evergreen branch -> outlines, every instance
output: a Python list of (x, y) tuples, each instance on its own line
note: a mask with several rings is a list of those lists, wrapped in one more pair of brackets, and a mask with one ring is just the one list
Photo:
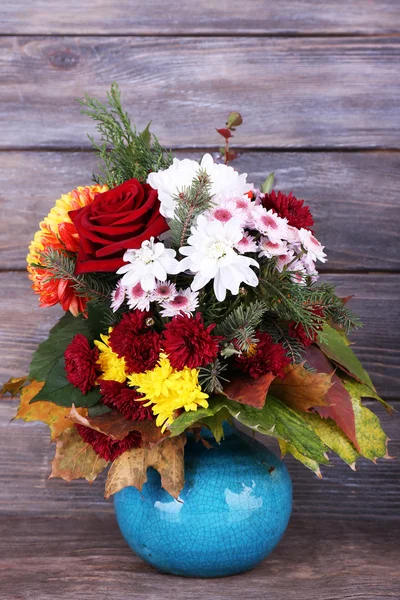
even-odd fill
[(251, 345), (258, 341), (255, 335), (256, 330), (261, 322), (263, 316), (268, 309), (268, 307), (263, 301), (259, 300), (245, 306), (242, 304), (233, 310), (216, 328), (216, 334), (224, 337), (226, 341), (236, 340), (238, 346), (241, 351), (248, 351)]
[(79, 275), (75, 274), (75, 261), (67, 254), (61, 251), (49, 247), (40, 254), (41, 263), (41, 267), (49, 271), (50, 275), (47, 279), (57, 279), (69, 281), (77, 295), (98, 302), (105, 304), (109, 307), (110, 303), (111, 294), (113, 287), (108, 281), (109, 275), (106, 279), (97, 273), (96, 277), (89, 274)]
[(198, 379), (201, 386), (202, 390), (209, 394), (214, 393), (221, 393), (223, 390), (223, 382), (228, 382), (229, 380), (224, 377), (220, 374), (227, 369), (227, 364), (224, 364), (217, 358), (214, 362), (209, 365), (199, 368), (199, 374)]
[(211, 184), (210, 176), (204, 169), (200, 169), (192, 183), (189, 187), (184, 187), (175, 197), (176, 206), (174, 216), (170, 223), (172, 245), (178, 249), (185, 245), (190, 232), (190, 228), (194, 223), (198, 215), (205, 212), (212, 205)]
[(275, 318), (268, 317), (262, 321), (262, 330), (268, 333), (275, 343), (280, 343), (286, 351), (286, 355), (290, 358), (292, 363), (301, 363), (304, 359), (303, 357), (305, 349), (301, 341), (289, 335), (288, 332), (283, 329)]
[(155, 136), (150, 133), (148, 125), (143, 132), (137, 133), (136, 129), (131, 123), (128, 113), (123, 110), (121, 102), (120, 92), (117, 83), (112, 83), (110, 91), (107, 95), (107, 105), (85, 94), (83, 100), (77, 100), (84, 108), (83, 113), (95, 121), (97, 130), (100, 135), (100, 144), (96, 143), (93, 137), (89, 136), (94, 150), (101, 160), (99, 164), (100, 174), (92, 176), (95, 182), (114, 187), (131, 178), (135, 178), (142, 182), (146, 181), (148, 174), (152, 171), (168, 168), (172, 163), (172, 156), (163, 149)]

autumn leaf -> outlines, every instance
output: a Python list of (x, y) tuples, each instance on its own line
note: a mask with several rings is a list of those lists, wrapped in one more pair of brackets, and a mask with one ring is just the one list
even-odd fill
[(316, 342), (322, 351), (331, 361), (342, 369), (346, 373), (367, 386), (376, 393), (376, 391), (368, 374), (365, 370), (349, 345), (345, 336), (337, 331), (327, 324), (325, 324), (321, 333)]
[(293, 408), (304, 411), (308, 411), (311, 407), (324, 406), (328, 403), (325, 397), (331, 385), (332, 373), (311, 372), (306, 369), (303, 364), (290, 364), (285, 369), (286, 374), (284, 378), (276, 378), (273, 382), (270, 389), (271, 394), (280, 399)]
[(343, 384), (350, 396), (354, 411), (355, 418), (356, 434), (361, 455), (373, 461), (377, 458), (390, 458), (387, 451), (388, 438), (382, 429), (378, 417), (370, 410), (362, 404), (361, 398), (366, 397), (370, 397), (370, 391), (369, 387), (358, 382), (348, 379), (344, 379)]
[(18, 394), (19, 394), (23, 386), (27, 380), (27, 376), (23, 377), (15, 378), (10, 378), (3, 386), (0, 391), (0, 396), (7, 393), (11, 394), (12, 398)]
[(321, 418), (319, 415), (310, 413), (305, 416), (307, 422), (324, 444), (335, 453), (355, 471), (355, 461), (360, 455), (353, 444), (339, 426), (330, 418)]
[(230, 413), (225, 406), (213, 415), (202, 419), (201, 424), (208, 428), (212, 433), (217, 443), (219, 443), (224, 436), (223, 423), (225, 421), (231, 421)]
[(257, 379), (255, 379), (243, 373), (231, 375), (229, 382), (224, 387), (223, 392), (228, 399), (250, 406), (261, 409), (264, 405), (271, 383), (271, 382), (275, 380), (275, 375), (272, 373), (268, 373), (263, 375)]
[(125, 419), (120, 413), (114, 411), (94, 417), (84, 416), (73, 406), (68, 415), (69, 419), (74, 422), (104, 434), (114, 440), (123, 440), (131, 431), (136, 431), (142, 433), (142, 441), (151, 446), (159, 443), (169, 435), (169, 432), (162, 433), (160, 428), (156, 426), (155, 421), (133, 421)]
[[(30, 405), (31, 399), (38, 393), (45, 383), (33, 381), (27, 386), (22, 389), (21, 393), (20, 402), (15, 419), (21, 419), (27, 422), (41, 421), (50, 427), (51, 435), (51, 440), (54, 441), (64, 430), (73, 425), (72, 420), (68, 418), (69, 414), (69, 409), (58, 406), (51, 402), (40, 401)], [(79, 409), (80, 416), (88, 412), (84, 409)]]
[[(354, 411), (350, 396), (344, 387), (340, 378), (336, 374), (332, 374), (332, 384), (325, 397), (327, 406), (315, 406), (316, 410), (320, 416), (326, 419), (330, 417), (353, 443), (355, 447), (359, 450), (356, 432)], [(306, 350), (305, 358), (308, 364), (319, 372), (328, 373), (332, 373), (332, 364), (317, 346), (311, 346)]]
[(68, 482), (76, 479), (83, 478), (92, 483), (108, 464), (104, 459), (97, 455), (91, 446), (82, 439), (75, 426), (72, 426), (62, 432), (56, 441), (56, 452), (55, 457), (52, 462), (52, 471), (49, 478), (61, 478)]
[(161, 477), (161, 486), (173, 497), (177, 499), (184, 485), (184, 446), (186, 442), (186, 437), (183, 435), (172, 438), (168, 438), (158, 445), (152, 448), (131, 448), (118, 457), (113, 463), (109, 471), (106, 483), (105, 494), (106, 499), (126, 487), (133, 486), (140, 491), (147, 480), (147, 468), (152, 467), (158, 471)]

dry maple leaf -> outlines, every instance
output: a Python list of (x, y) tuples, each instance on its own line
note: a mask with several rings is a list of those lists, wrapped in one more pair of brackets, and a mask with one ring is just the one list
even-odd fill
[(142, 442), (150, 446), (158, 444), (169, 435), (169, 432), (162, 433), (160, 428), (156, 426), (155, 421), (131, 421), (126, 419), (119, 413), (115, 411), (95, 417), (82, 416), (78, 410), (73, 406), (68, 415), (69, 419), (74, 422), (104, 434), (114, 440), (123, 440), (130, 432), (135, 431), (140, 432), (142, 436)]
[(82, 439), (75, 426), (72, 426), (61, 433), (56, 442), (56, 452), (55, 457), (52, 462), (52, 471), (49, 478), (59, 477), (68, 482), (75, 479), (84, 478), (91, 484), (108, 464), (104, 459), (97, 455), (91, 446)]
[(304, 411), (316, 406), (326, 406), (328, 403), (326, 399), (326, 395), (331, 386), (332, 373), (314, 373), (305, 369), (303, 364), (290, 364), (285, 369), (286, 374), (284, 379), (280, 378), (276, 378), (273, 382), (270, 388), (271, 394), (275, 396), (283, 401), (293, 408)]
[[(20, 402), (15, 418), (23, 420), (27, 422), (37, 421), (41, 421), (49, 426), (51, 434), (51, 440), (53, 441), (66, 429), (73, 425), (73, 421), (68, 418), (70, 409), (59, 406), (51, 402), (44, 401), (40, 401), (30, 404), (31, 399), (43, 388), (45, 382), (38, 382), (34, 381), (22, 389), (21, 393)], [(87, 409), (79, 408), (77, 413), (81, 416), (87, 413)]]
[(166, 439), (158, 445), (152, 448), (131, 448), (118, 457), (113, 463), (109, 471), (105, 488), (105, 498), (109, 498), (113, 494), (128, 486), (134, 486), (140, 491), (147, 480), (147, 468), (152, 467), (158, 471), (161, 476), (162, 487), (173, 497), (177, 499), (184, 485), (184, 446), (186, 442), (186, 437), (183, 435)]
[(12, 398), (18, 394), (27, 380), (26, 376), (22, 377), (16, 378), (13, 377), (8, 380), (3, 386), (0, 391), (0, 396), (7, 393), (11, 394)]

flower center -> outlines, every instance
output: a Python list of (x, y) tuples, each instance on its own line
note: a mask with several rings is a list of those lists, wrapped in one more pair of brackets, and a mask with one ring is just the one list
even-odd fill
[(228, 251), (229, 247), (225, 242), (219, 241), (214, 243), (210, 246), (210, 247), (207, 253), (210, 258), (214, 260), (217, 260), (222, 258), (226, 256)]
[(226, 209), (220, 208), (214, 211), (214, 218), (219, 221), (223, 222), (227, 222), (232, 218), (232, 214)]

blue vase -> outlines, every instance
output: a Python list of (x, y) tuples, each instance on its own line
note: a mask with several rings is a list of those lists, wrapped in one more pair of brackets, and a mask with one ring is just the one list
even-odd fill
[(185, 450), (185, 484), (178, 501), (171, 497), (161, 486), (159, 474), (153, 469), (148, 469), (148, 479), (141, 492), (132, 487), (128, 487), (115, 494), (114, 503), (118, 524), (125, 539), (135, 553), (162, 572), (189, 577), (218, 577), (236, 574), (251, 569), (267, 556), (279, 542), (287, 526), (290, 517), (292, 504), (292, 490), (291, 479), (285, 466), (275, 455), (256, 441), (245, 441), (229, 428), (220, 444), (209, 450), (189, 435)]

